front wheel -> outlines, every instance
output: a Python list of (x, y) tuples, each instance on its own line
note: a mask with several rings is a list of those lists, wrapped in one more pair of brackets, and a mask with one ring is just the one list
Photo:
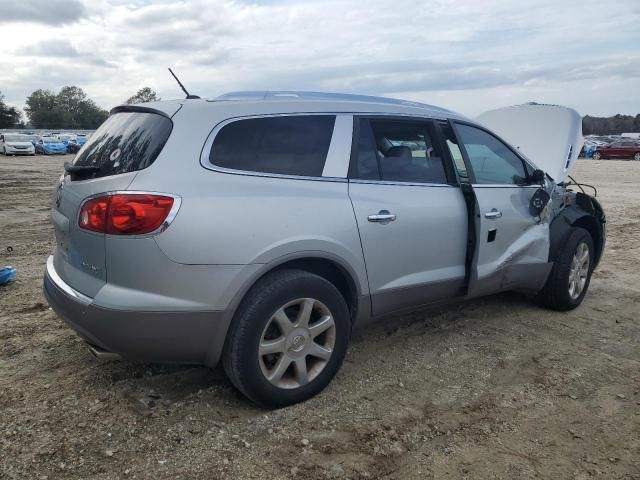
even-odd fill
[(640, 152), (636, 152), (633, 157), (634, 160), (636, 161), (640, 161)]
[(551, 272), (543, 289), (538, 295), (538, 299), (543, 306), (554, 310), (563, 311), (572, 310), (581, 304), (587, 292), (593, 270), (595, 252), (592, 238), (588, 231), (582, 228), (573, 228), (561, 252), (557, 255)]
[(349, 310), (344, 298), (335, 286), (320, 276), (300, 270), (282, 270), (268, 275), (262, 279), (251, 289), (240, 306), (229, 331), (223, 354), (223, 366), (232, 383), (246, 396), (262, 406), (274, 408), (286, 406), (306, 400), (321, 392), (330, 382), (339, 369), (346, 353), (351, 328)]
[(592, 158), (595, 160), (600, 160), (602, 157), (601, 153), (596, 151), (596, 152), (593, 153)]

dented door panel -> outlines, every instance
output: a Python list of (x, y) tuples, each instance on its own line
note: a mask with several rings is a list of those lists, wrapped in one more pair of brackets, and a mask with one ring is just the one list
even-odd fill
[(476, 221), (477, 241), (468, 294), (473, 297), (511, 289), (538, 289), (543, 284), (549, 269), (548, 263), (549, 249), (549, 210), (545, 209), (540, 217), (533, 217), (529, 211), (530, 200), (539, 187), (537, 186), (473, 185), (477, 203)]

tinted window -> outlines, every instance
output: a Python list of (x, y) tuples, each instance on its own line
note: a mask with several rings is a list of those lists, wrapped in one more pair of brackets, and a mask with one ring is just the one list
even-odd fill
[(355, 160), (355, 167), (351, 178), (368, 179), (381, 179), (385, 181), (392, 181), (422, 183), (447, 183), (443, 161), (443, 157), (438, 143), (433, 141), (436, 137), (435, 126), (429, 121), (420, 122), (396, 120), (361, 119), (358, 140), (358, 148)]
[(355, 161), (355, 167), (351, 177), (354, 178), (369, 180), (380, 180), (379, 163), (379, 155), (376, 148), (372, 130), (368, 120), (360, 119), (359, 121), (358, 144)]
[(210, 155), (211, 164), (232, 169), (259, 172), (301, 176), (321, 176), (331, 140), (336, 116), (318, 115), (311, 116), (284, 116), (241, 120), (230, 123), (222, 128), (216, 136)]
[(522, 184), (526, 182), (526, 175), (523, 161), (504, 144), (495, 137), (480, 129), (466, 125), (458, 124), (457, 128), (460, 138), (468, 155), (477, 184)]
[(163, 148), (172, 130), (172, 123), (170, 119), (160, 114), (135, 112), (121, 112), (110, 116), (91, 136), (74, 160), (74, 165), (81, 166), (98, 166), (100, 170), (83, 176), (83, 178), (93, 178), (125, 173), (144, 169), (153, 163)]

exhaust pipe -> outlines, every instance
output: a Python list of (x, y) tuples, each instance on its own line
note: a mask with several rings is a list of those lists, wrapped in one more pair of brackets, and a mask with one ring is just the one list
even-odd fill
[(107, 351), (100, 348), (91, 344), (87, 343), (87, 348), (92, 355), (96, 358), (100, 360), (104, 360), (111, 361), (120, 360), (123, 358), (119, 354), (112, 352)]

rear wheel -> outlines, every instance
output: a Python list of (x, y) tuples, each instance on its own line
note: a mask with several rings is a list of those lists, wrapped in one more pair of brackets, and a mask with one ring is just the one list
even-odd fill
[(299, 270), (283, 270), (269, 275), (259, 281), (251, 290), (241, 304), (229, 332), (223, 355), (223, 363), (225, 371), (232, 382), (244, 395), (259, 404), (268, 407), (280, 407), (307, 400), (324, 389), (336, 374), (345, 356), (350, 333), (350, 320), (348, 307), (343, 297), (335, 286), (320, 276)]
[(633, 157), (634, 160), (636, 161), (640, 161), (640, 152), (636, 152)]
[(595, 160), (600, 160), (602, 157), (601, 153), (596, 151), (596, 152), (593, 153), (592, 158)]
[(582, 228), (573, 228), (562, 250), (558, 255), (545, 286), (538, 296), (538, 300), (546, 307), (554, 310), (565, 311), (573, 309), (580, 305), (588, 289), (593, 269), (595, 251), (592, 238), (588, 231)]

